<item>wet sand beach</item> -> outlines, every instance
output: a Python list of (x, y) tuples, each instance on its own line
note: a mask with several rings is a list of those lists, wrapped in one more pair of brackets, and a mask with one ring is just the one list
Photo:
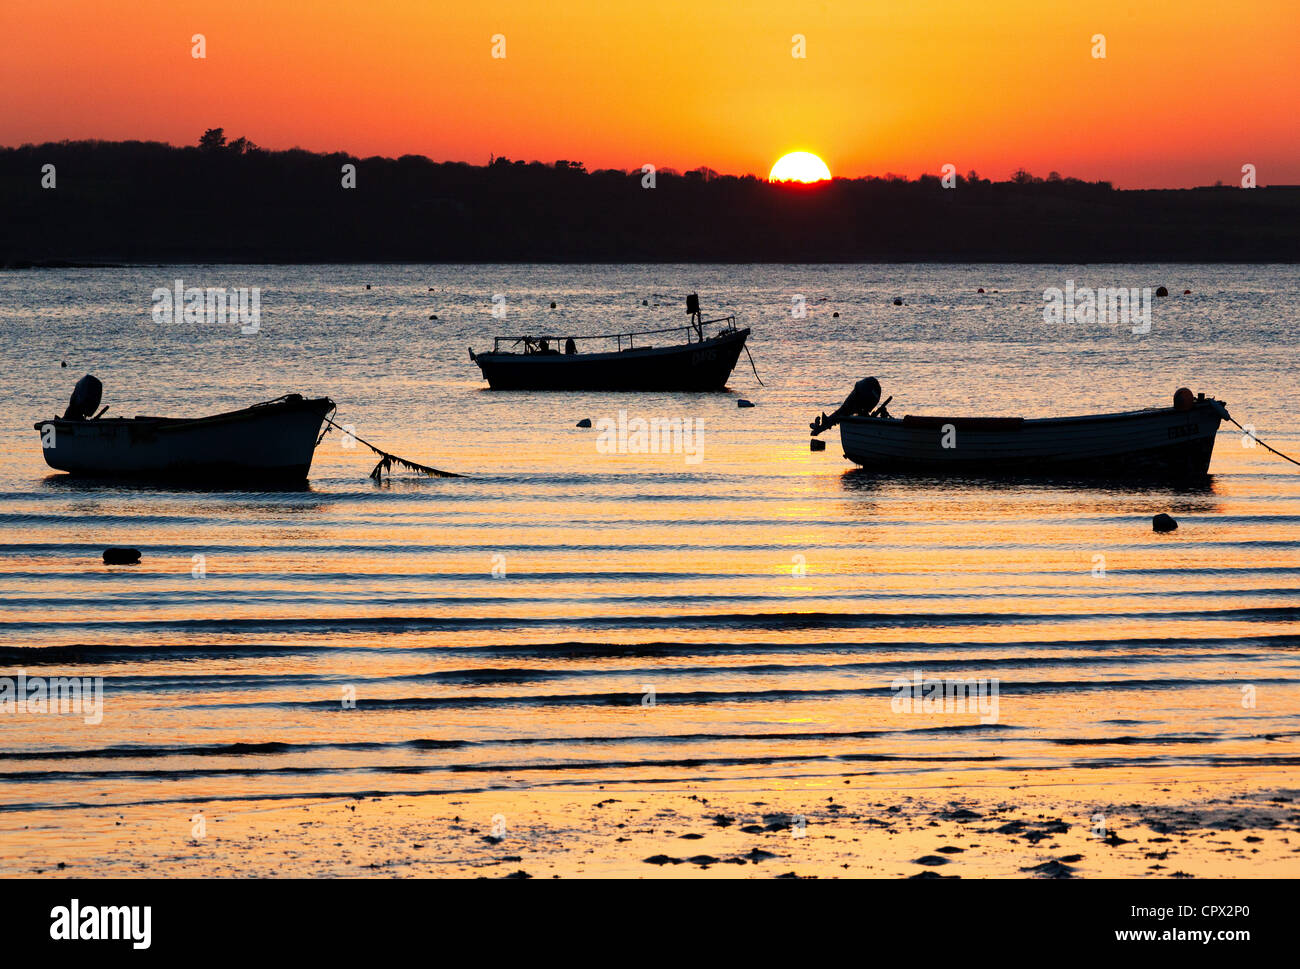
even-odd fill
[(656, 877), (791, 878), (1086, 878), (1291, 877), (1300, 853), (1300, 790), (1273, 786), (1295, 780), (1291, 769), (1151, 781), (1132, 771), (1108, 770), (1078, 783), (1003, 785), (994, 777), (974, 787), (959, 777), (933, 778), (925, 785), (899, 789), (880, 776), (803, 782), (779, 790), (702, 784), (671, 791), (638, 787), (550, 788), (435, 795), (196, 805), (193, 813), (147, 806), (86, 811), (75, 837), (57, 820), (35, 814), (22, 834), (0, 819), (6, 842), (26, 845), (4, 853), (0, 873), (8, 876), (201, 877), (485, 877), (489, 878)]

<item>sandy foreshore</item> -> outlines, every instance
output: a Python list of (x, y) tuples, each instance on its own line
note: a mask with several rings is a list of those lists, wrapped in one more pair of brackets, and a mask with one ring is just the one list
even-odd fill
[(1181, 774), (1177, 771), (1109, 771), (1084, 783), (1022, 783), (1020, 777), (992, 774), (973, 787), (968, 776), (933, 776), (922, 786), (896, 787), (886, 774), (790, 780), (787, 786), (735, 780), (672, 790), (633, 784), (511, 789), (464, 793), (144, 806), (0, 815), (0, 872), (7, 876), (138, 877), (623, 877), (752, 878), (1293, 877), (1300, 873), (1300, 793), (1282, 768)]

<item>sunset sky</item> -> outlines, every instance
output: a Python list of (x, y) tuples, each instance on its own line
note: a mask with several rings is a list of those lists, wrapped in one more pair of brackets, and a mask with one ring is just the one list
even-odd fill
[[(1239, 182), (1242, 164), (1255, 164), (1260, 184), (1300, 184), (1300, 83), (1295, 64), (1300, 45), (1300, 5), (1294, 0), (1260, 0), (1239, 6), (1205, 0), (1056, 3), (1025, 0), (800, 3), (793, 0), (571, 0), (567, 2), (404, 0), (369, 2), (254, 0), (139, 0), (123, 3), (66, 0), (58, 4), (6, 3), (0, 11), (6, 54), (0, 61), (0, 144), (91, 138), (194, 143), (204, 128), (218, 126), (265, 146), (485, 162), (494, 154), (531, 160), (575, 159), (595, 167), (708, 167), (724, 172), (766, 174), (778, 156), (800, 149), (818, 153), (836, 176), (937, 173), (945, 163), (1001, 179), (1017, 168), (1111, 181), (1122, 187), (1170, 187)], [(206, 35), (207, 59), (190, 56), (194, 33)], [(491, 57), (493, 34), (506, 37), (506, 58)], [(1106, 59), (1092, 57), (1092, 36), (1105, 35)], [(791, 57), (794, 34), (806, 37), (806, 58)]]

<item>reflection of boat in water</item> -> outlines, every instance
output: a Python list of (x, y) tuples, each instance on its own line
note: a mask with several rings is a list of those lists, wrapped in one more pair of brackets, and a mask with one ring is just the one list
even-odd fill
[[(469, 358), (479, 366), (492, 389), (577, 390), (653, 390), (710, 391), (723, 390), (751, 330), (737, 327), (734, 315), (705, 321), (694, 293), (686, 299), (692, 322), (682, 327), (585, 337), (527, 336), (495, 338), (492, 352), (476, 353), (471, 349)], [(686, 341), (664, 346), (649, 345), (644, 338), (668, 335), (684, 335)], [(577, 344), (597, 341), (605, 342), (607, 348), (579, 353)], [(721, 330), (709, 337), (705, 328), (721, 323)]]
[(159, 478), (198, 481), (303, 481), (307, 477), (323, 423), (336, 406), (329, 398), (306, 399), (297, 393), (232, 412), (196, 418), (139, 417), (102, 419), (103, 410), (91, 417), (99, 405), (102, 388), (94, 377), (80, 380), (65, 416), (37, 422), (34, 426), (41, 435), (43, 455), (49, 467), (81, 476)]
[(810, 425), (815, 436), (838, 424), (845, 456), (868, 470), (953, 475), (1075, 476), (1079, 477), (1188, 479), (1207, 475), (1218, 427), (1228, 413), (1223, 403), (1183, 388), (1176, 393), (1174, 406), (1118, 413), (1055, 418), (908, 416), (899, 419), (889, 416), (885, 403), (879, 406), (880, 388), (874, 377), (859, 382), (844, 404), (832, 416), (822, 415)]

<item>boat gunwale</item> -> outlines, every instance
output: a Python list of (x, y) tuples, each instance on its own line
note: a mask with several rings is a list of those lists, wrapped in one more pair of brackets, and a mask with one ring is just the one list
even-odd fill
[[(1149, 408), (1132, 411), (1058, 417), (1022, 418), (1018, 424), (997, 428), (970, 428), (970, 432), (1003, 433), (1020, 431), (1031, 425), (1036, 429), (1052, 424), (1069, 424), (1111, 422), (1178, 414), (1194, 414), (1200, 410), (1211, 410), (1220, 421), (1227, 415), (1226, 405), (1214, 398), (1206, 398), (1187, 410), (1181, 411), (1173, 407)], [(839, 423), (858, 426), (889, 427), (908, 430), (912, 432), (934, 430), (933, 426), (914, 423), (905, 423), (905, 418), (882, 418), (857, 415), (848, 415), (839, 419)], [(955, 420), (1015, 420), (1014, 415), (996, 415), (964, 416), (952, 415), (946, 419)], [(909, 415), (910, 418), (943, 419), (945, 415)]]
[(337, 406), (331, 398), (327, 396), (318, 398), (304, 398), (300, 400), (288, 400), (280, 399), (251, 405), (237, 410), (196, 417), (171, 417), (140, 415), (133, 417), (116, 417), (73, 419), (58, 417), (38, 421), (32, 426), (38, 431), (48, 425), (87, 427), (110, 425), (155, 425), (158, 430), (180, 430), (202, 425), (232, 422), (260, 416), (270, 412), (305, 409), (310, 410), (320, 409), (324, 415)]

